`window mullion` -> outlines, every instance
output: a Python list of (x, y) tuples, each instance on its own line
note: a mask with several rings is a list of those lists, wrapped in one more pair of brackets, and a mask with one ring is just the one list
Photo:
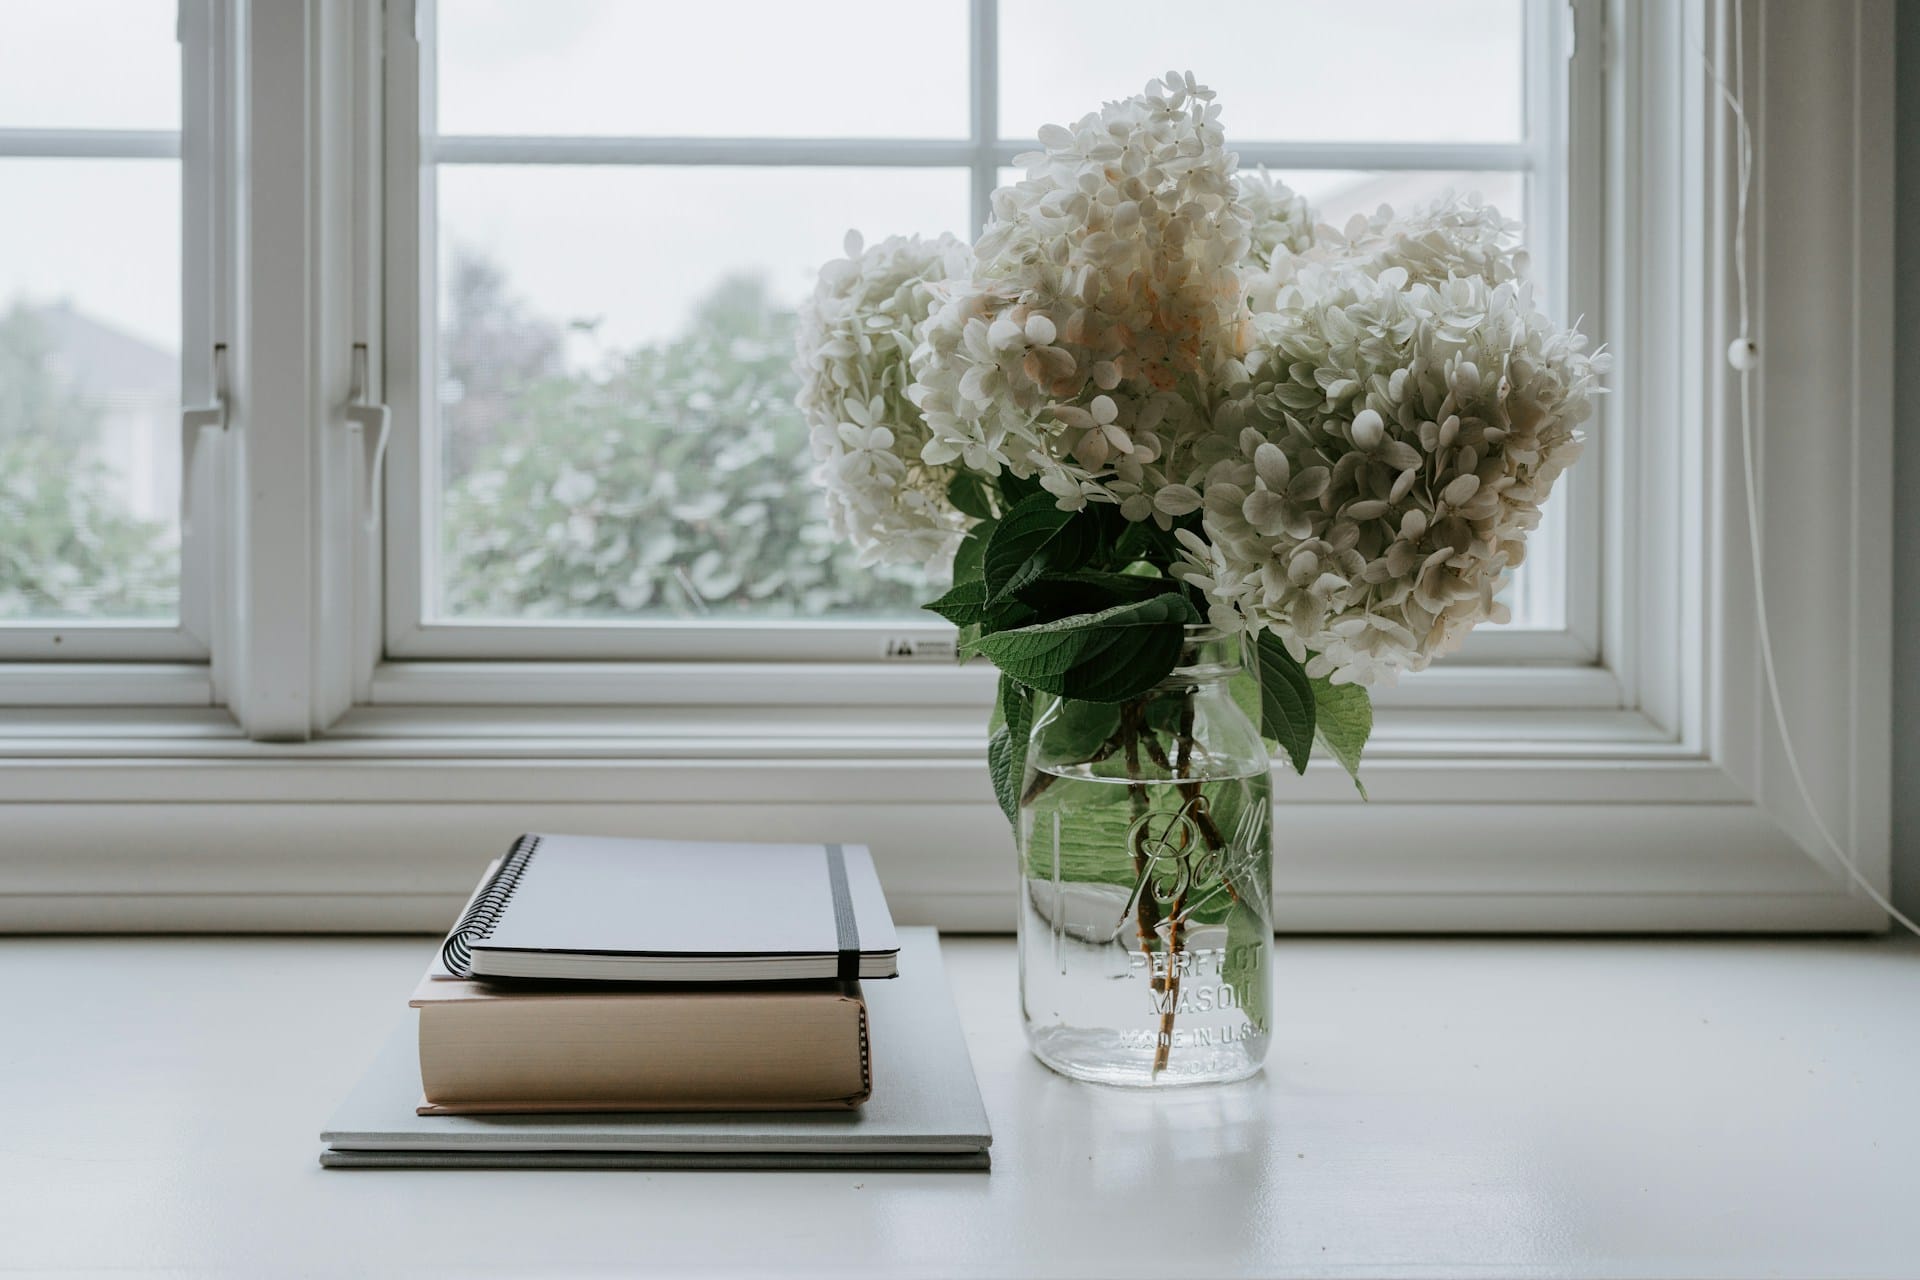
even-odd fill
[[(38, 129), (0, 128), (0, 158), (43, 157), (104, 159), (172, 159), (182, 155), (182, 133), (170, 130), (90, 129), (68, 128)], [(203, 55), (194, 37), (182, 41), (184, 107), (189, 107), (204, 87), (190, 74)], [(183, 109), (183, 123), (189, 117)]]
[[(1559, 97), (1565, 140), (1558, 179), (1562, 203), (1556, 230), (1562, 248), (1557, 280), (1567, 299), (1567, 315), (1582, 318), (1583, 329), (1597, 345), (1615, 341), (1612, 329), (1616, 319), (1606, 312), (1606, 273), (1607, 145), (1605, 130), (1607, 84), (1605, 6), (1598, 0), (1574, 0), (1564, 17), (1563, 46), (1571, 46), (1562, 63), (1564, 79)], [(1568, 477), (1571, 497), (1565, 519), (1567, 565), (1578, 570), (1568, 573), (1564, 616), (1566, 631), (1596, 655), (1606, 650), (1602, 640), (1604, 577), (1614, 550), (1608, 544), (1609, 531), (1602, 515), (1607, 468), (1603, 452), (1613, 445), (1604, 432), (1604, 412), (1589, 429), (1598, 456)]]
[[(216, 392), (213, 382), (213, 347), (229, 321), (220, 262), (231, 224), (222, 214), (223, 105), (232, 87), (220, 78), (226, 46), (212, 0), (184, 0), (179, 15), (182, 73), (181, 129), (176, 152), (181, 158), (182, 221), (181, 225), (181, 406), (209, 403)], [(216, 486), (190, 473), (182, 438), (181, 475), (180, 628), (207, 649), (216, 671), (225, 661), (214, 626), (220, 531), (224, 517)], [(194, 468), (208, 475), (220, 464), (215, 456)], [(217, 456), (225, 442), (206, 451)]]
[(971, 95), (970, 111), (971, 177), (970, 195), (971, 231), (975, 236), (984, 228), (991, 210), (991, 193), (997, 185), (998, 153), (998, 0), (971, 0), (969, 20), (970, 40), (969, 80)]
[(382, 247), (385, 391), (393, 412), (393, 433), (388, 452), (383, 513), (383, 652), (391, 657), (423, 630), (427, 583), (437, 580), (433, 543), (425, 531), (437, 525), (437, 459), (425, 445), (439, 362), (435, 320), (438, 290), (435, 244), (436, 169), (426, 154), (427, 142), (437, 132), (434, 48), (436, 13), (432, 0), (397, 0), (387, 7), (381, 135), (384, 140)]
[(434, 136), (429, 133), (431, 161), (442, 164), (637, 165), (701, 166), (946, 167), (970, 163), (985, 155), (989, 167), (993, 161), (992, 148), (983, 148), (970, 139), (704, 138), (555, 136)]
[(239, 147), (247, 180), (238, 195), (237, 305), (231, 330), (236, 396), (228, 459), (234, 517), (231, 540), (233, 647), (226, 683), (230, 706), (250, 737), (304, 740), (351, 705), (354, 603), (354, 536), (358, 523), (357, 460), (341, 416), (348, 394), (354, 315), (351, 91), (353, 79), (351, 8), (342, 4), (308, 13), (297, 6), (247, 6), (240, 35), (243, 71), (237, 96), (246, 125)]

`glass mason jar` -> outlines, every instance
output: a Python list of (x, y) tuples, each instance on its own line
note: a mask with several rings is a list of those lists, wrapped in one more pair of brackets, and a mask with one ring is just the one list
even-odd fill
[(1244, 1078), (1259, 1070), (1270, 1040), (1271, 868), (1270, 758), (1255, 724), (1229, 687), (1244, 665), (1242, 637), (1205, 626), (1189, 626), (1179, 664), (1161, 684), (1135, 700), (1116, 705), (1055, 699), (1034, 722), (1018, 822), (1022, 1013), (1031, 1050), (1048, 1066), (1070, 1077), (1121, 1086), (1214, 1083)]

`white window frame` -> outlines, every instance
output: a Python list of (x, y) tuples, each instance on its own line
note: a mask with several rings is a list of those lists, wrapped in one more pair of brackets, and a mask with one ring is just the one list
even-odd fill
[[(391, 479), (386, 491), (386, 654), (393, 659), (482, 660), (856, 662), (951, 652), (952, 628), (931, 618), (878, 621), (769, 619), (720, 623), (678, 619), (509, 621), (435, 619), (424, 594), (435, 575), (438, 460), (430, 419), (437, 410), (434, 382), (422, 372), (436, 369), (438, 328), (434, 202), (438, 164), (897, 166), (968, 170), (974, 234), (984, 224), (1002, 172), (1032, 142), (1002, 137), (998, 119), (997, 0), (969, 0), (969, 137), (949, 140), (603, 137), (440, 137), (432, 117), (434, 40), (434, 0), (400, 0), (390, 8), (392, 35), (407, 51), (387, 59), (388, 363), (394, 418)], [(1525, 7), (1524, 139), (1511, 143), (1281, 143), (1235, 140), (1242, 165), (1276, 169), (1514, 171), (1527, 177), (1526, 223), (1538, 233), (1537, 269), (1554, 298), (1598, 283), (1588, 263), (1571, 263), (1570, 243), (1597, 258), (1598, 220), (1570, 226), (1564, 178), (1572, 167), (1567, 84), (1600, 58), (1597, 42), (1580, 47), (1570, 37), (1571, 11), (1559, 2)], [(1582, 569), (1552, 584), (1565, 598), (1564, 627), (1484, 629), (1470, 637), (1458, 664), (1552, 663), (1593, 667), (1598, 656), (1599, 467), (1590, 464), (1572, 473), (1552, 519), (1569, 563)], [(1596, 126), (1580, 133), (1583, 167), (1599, 165), (1603, 142)], [(1605, 679), (1580, 682), (1599, 705), (1617, 705), (1618, 693)], [(1576, 315), (1598, 307), (1594, 294), (1571, 294)]]
[[(1568, 205), (1600, 219), (1593, 328), (1619, 355), (1588, 469), (1605, 508), (1597, 663), (1445, 666), (1382, 701), (1363, 805), (1331, 764), (1277, 777), (1278, 919), (1295, 930), (1874, 930), (1885, 921), (1819, 853), (1757, 684), (1758, 661), (1728, 344), (1733, 183), (1729, 124), (1698, 54), (1731, 64), (1729, 12), (1741, 4), (1757, 164), (1749, 247), (1762, 352), (1756, 399), (1768, 588), (1789, 719), (1820, 811), (1880, 887), (1888, 880), (1892, 317), (1891, 0), (1800, 7), (1745, 0), (1582, 0), (1578, 38), (1604, 51), (1570, 87), (1571, 110), (1601, 112), (1607, 146), (1595, 165), (1571, 167)], [(355, 508), (366, 481), (342, 424), (350, 342), (380, 343), (378, 66), (407, 52), (371, 0), (285, 15), (293, 6), (255, 6), (243, 39), (244, 160), (254, 173), (234, 216), (282, 228), (279, 241), (243, 236), (233, 340), (243, 347), (234, 486), (307, 476), (301, 518), (235, 505), (246, 531), (225, 623), (237, 634), (223, 698), (246, 735), (315, 742), (248, 741), (219, 711), (0, 712), (0, 928), (431, 928), (447, 919), (489, 852), (521, 828), (866, 840), (902, 920), (998, 930), (1013, 918), (1007, 835), (981, 770), (985, 683), (980, 670), (866, 663), (421, 661), (381, 657), (379, 549)], [(388, 350), (389, 394), (409, 375)]]
[[(0, 128), (0, 158), (178, 160), (181, 198), (181, 394), (186, 403), (200, 403), (209, 397), (214, 304), (213, 279), (215, 249), (211, 231), (219, 177), (212, 145), (212, 44), (204, 27), (210, 12), (203, 0), (190, 0), (179, 7), (177, 38), (182, 93), (180, 129)], [(164, 664), (147, 683), (146, 697), (163, 691), (171, 698), (210, 697), (211, 684), (204, 670), (193, 669), (210, 658), (212, 579), (216, 568), (217, 500), (206, 484), (197, 488), (182, 475), (183, 510), (178, 611), (174, 623), (80, 619), (25, 623), (0, 621), (0, 701), (12, 693), (43, 698), (55, 692), (55, 679), (36, 690), (35, 671), (8, 672), (9, 664), (44, 662)], [(127, 692), (124, 677), (116, 692)]]
[[(378, 544), (361, 519), (369, 486), (359, 436), (345, 419), (353, 343), (377, 340), (380, 303), (369, 282), (377, 269), (379, 209), (358, 175), (378, 158), (377, 107), (358, 96), (357, 66), (377, 66), (378, 5), (363, 1), (312, 8), (238, 0), (177, 0), (183, 62), (183, 127), (178, 137), (97, 133), (79, 139), (97, 154), (178, 152), (183, 161), (183, 399), (188, 406), (213, 402), (213, 352), (226, 353), (226, 426), (202, 428), (182, 502), (192, 504), (183, 547), (182, 627), (175, 629), (87, 624), (14, 631), (24, 650), (0, 635), (0, 731), (23, 755), (59, 757), (73, 741), (123, 740), (135, 753), (184, 736), (238, 750), (249, 740), (304, 740), (338, 719), (364, 690), (376, 649), (357, 640), (374, 621), (367, 578)], [(43, 149), (74, 145), (65, 131), (41, 139)]]

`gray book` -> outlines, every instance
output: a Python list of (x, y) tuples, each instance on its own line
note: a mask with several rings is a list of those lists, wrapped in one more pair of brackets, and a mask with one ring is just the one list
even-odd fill
[(896, 974), (898, 939), (867, 848), (857, 845), (720, 843), (528, 834), (490, 871), (442, 949), (444, 967), (458, 977), (671, 982), (739, 982), (889, 978)]
[(986, 1169), (991, 1133), (943, 966), (938, 936), (932, 929), (899, 930), (900, 978), (868, 988), (873, 1094), (862, 1108), (844, 1111), (458, 1115), (418, 1115), (421, 1087), (416, 1045), (416, 1014), (410, 1010), (322, 1133), (321, 1164), (341, 1168), (447, 1167), (560, 1168)]

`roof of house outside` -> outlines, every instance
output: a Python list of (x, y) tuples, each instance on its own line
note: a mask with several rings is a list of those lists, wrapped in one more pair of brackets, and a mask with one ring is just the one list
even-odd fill
[(50, 348), (49, 362), (62, 375), (87, 392), (104, 398), (164, 396), (177, 398), (179, 386), (179, 356), (75, 309), (69, 301), (32, 308), (43, 328)]

